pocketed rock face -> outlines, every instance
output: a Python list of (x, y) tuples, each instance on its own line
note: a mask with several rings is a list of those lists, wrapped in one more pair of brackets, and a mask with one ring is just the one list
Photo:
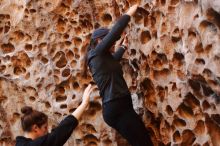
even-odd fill
[[(124, 13), (130, 5), (140, 2), (140, 6), (126, 29), (129, 41), (129, 48), (122, 61), (125, 77), (131, 91), (135, 110), (139, 113), (149, 130), (155, 145), (207, 146), (220, 146), (220, 105), (220, 37), (220, 4), (218, 0), (119, 0), (112, 1), (88, 0), (81, 1), (77, 0), (44, 0), (40, 1), (34, 0), (16, 0), (12, 1), (2, 0), (0, 4), (0, 115), (0, 145), (5, 146), (14, 145), (15, 136), (23, 134), (20, 124), (21, 107), (28, 105), (45, 112), (49, 117), (50, 129), (58, 124), (64, 116), (74, 111), (80, 103), (84, 87), (92, 80), (91, 75), (88, 79), (83, 78), (81, 71), (83, 67), (83, 59), (92, 31), (100, 26), (111, 27), (120, 15)], [(102, 117), (101, 99), (97, 89), (92, 95), (92, 102), (82, 118), (78, 126), (65, 146), (75, 145), (80, 146), (127, 146), (127, 142), (114, 130), (106, 125)]]

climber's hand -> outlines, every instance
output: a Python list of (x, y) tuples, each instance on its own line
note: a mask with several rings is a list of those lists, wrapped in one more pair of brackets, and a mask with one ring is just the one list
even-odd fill
[(131, 6), (126, 13), (127, 15), (132, 16), (133, 16), (136, 11), (138, 7), (138, 4), (134, 4), (136, 5)]

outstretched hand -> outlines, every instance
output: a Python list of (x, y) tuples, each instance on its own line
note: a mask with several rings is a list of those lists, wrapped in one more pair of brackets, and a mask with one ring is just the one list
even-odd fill
[(84, 91), (82, 99), (82, 103), (79, 105), (80, 106), (76, 108), (76, 109), (72, 114), (78, 121), (82, 115), (82, 114), (85, 110), (89, 103), (90, 99), (90, 95), (94, 88), (91, 84), (89, 84)]
[(134, 4), (136, 5), (131, 6), (127, 12), (126, 14), (130, 16), (133, 16), (136, 11), (138, 7), (138, 4)]
[(94, 86), (93, 88), (91, 84), (89, 84), (84, 91), (82, 99), (82, 104), (86, 105), (87, 106), (90, 100), (90, 95), (94, 88)]

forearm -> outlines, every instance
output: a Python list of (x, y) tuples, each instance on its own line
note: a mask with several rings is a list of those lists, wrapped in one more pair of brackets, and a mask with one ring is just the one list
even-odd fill
[(101, 43), (98, 44), (96, 48), (96, 51), (101, 53), (102, 52), (109, 50), (112, 46), (117, 41), (117, 37), (120, 36), (128, 24), (128, 23), (130, 20), (130, 16), (128, 15), (123, 15), (116, 23), (111, 30), (103, 39), (101, 42)]
[(131, 16), (126, 14), (125, 14), (121, 16), (116, 23), (112, 28), (109, 34), (110, 34), (115, 37), (112, 37), (116, 39), (118, 38), (115, 36), (120, 36), (128, 24), (131, 18)]
[(87, 106), (87, 104), (84, 103), (80, 104), (80, 106), (71, 114), (78, 120), (79, 120), (85, 110)]
[(122, 57), (124, 53), (126, 48), (124, 47), (126, 46), (120, 46), (117, 50), (113, 55), (114, 58), (119, 61)]

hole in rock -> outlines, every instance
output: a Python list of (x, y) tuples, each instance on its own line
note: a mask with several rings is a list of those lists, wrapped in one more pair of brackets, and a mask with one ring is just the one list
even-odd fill
[(15, 75), (17, 75), (24, 74), (26, 71), (27, 70), (23, 67), (16, 66), (15, 68), (14, 66), (14, 71), (13, 71)]
[(161, 4), (164, 6), (166, 4), (166, 0), (160, 0)]
[(209, 8), (207, 11), (207, 16), (209, 20), (215, 22), (213, 23), (217, 24), (217, 25), (220, 30), (220, 13), (219, 13), (212, 8)]
[(109, 14), (107, 13), (102, 15), (102, 19), (105, 24), (108, 24), (112, 22), (112, 16)]
[(48, 59), (44, 57), (41, 57), (41, 61), (45, 64), (49, 63), (48, 62)]
[(51, 108), (51, 104), (47, 101), (46, 103), (45, 101), (45, 107), (47, 108)]
[[(166, 94), (166, 89), (162, 88), (164, 87), (159, 86), (157, 87), (158, 95), (159, 97), (161, 102), (163, 102)], [(171, 109), (172, 109), (172, 108), (171, 107)]]
[(181, 53), (175, 52), (173, 56), (173, 59), (172, 60), (174, 64), (178, 66), (182, 66), (184, 63), (184, 55)]
[(56, 66), (59, 68), (62, 68), (66, 66), (67, 62), (66, 58), (64, 53), (62, 53), (59, 60), (56, 62)]
[(30, 101), (34, 102), (36, 100), (34, 96), (31, 96), (29, 97)]
[(72, 83), (73, 89), (78, 89), (79, 87), (79, 86), (78, 82), (74, 82)]
[(172, 5), (176, 5), (181, 1), (177, 0), (171, 0), (170, 3)]
[(135, 22), (136, 23), (140, 24), (142, 19), (148, 16), (149, 14), (149, 12), (144, 9), (140, 7), (139, 7), (136, 12), (134, 16)]
[(188, 82), (190, 86), (195, 92), (199, 92), (200, 90), (200, 83), (197, 81), (190, 79), (189, 78)]
[(175, 131), (175, 133), (173, 135), (173, 141), (176, 142), (180, 142), (181, 140), (181, 136), (179, 131)]
[(176, 116), (175, 116), (173, 121), (173, 125), (176, 127), (181, 128), (186, 126), (186, 122), (182, 119), (181, 119)]
[(212, 23), (206, 20), (204, 20), (200, 23), (199, 28), (199, 29), (202, 33), (206, 31), (210, 31), (216, 33), (217, 33), (217, 27)]
[(88, 134), (84, 136), (83, 139), (87, 144), (92, 142), (96, 144), (98, 142), (99, 142), (98, 138), (92, 134)]
[(38, 12), (34, 9), (30, 9), (29, 12), (31, 13), (35, 13)]
[(67, 107), (67, 105), (65, 104), (61, 104), (60, 107), (62, 109), (66, 109)]
[(166, 111), (169, 116), (172, 116), (173, 115), (173, 111), (171, 106), (169, 105), (166, 106)]
[(211, 117), (212, 120), (215, 121), (220, 127), (220, 115), (218, 114), (212, 114)]
[(68, 77), (70, 74), (70, 69), (66, 68), (68, 69), (64, 69), (62, 73), (63, 78), (64, 77)]
[(74, 43), (76, 47), (79, 47), (82, 43), (82, 39), (79, 37), (75, 37), (73, 40)]
[(200, 120), (197, 122), (195, 129), (194, 130), (194, 132), (198, 135), (203, 135), (205, 132), (205, 125), (204, 121)]
[(201, 58), (197, 58), (195, 61), (195, 64), (205, 65), (205, 60)]
[(10, 53), (14, 51), (15, 49), (14, 45), (13, 45), (10, 43), (6, 44), (3, 44), (1, 45), (2, 51), (4, 54)]
[(74, 53), (70, 50), (69, 50), (66, 55), (67, 59), (68, 60), (72, 60), (74, 57)]
[(203, 92), (203, 93), (205, 96), (209, 96), (213, 94), (214, 94), (214, 92), (210, 86), (207, 85), (209, 84), (204, 85), (204, 84), (201, 85)]
[(188, 93), (187, 94), (184, 99), (183, 102), (187, 105), (191, 107), (193, 109), (197, 107), (200, 107), (200, 103), (198, 99), (190, 92)]
[(187, 129), (183, 131), (182, 134), (182, 141), (181, 145), (184, 146), (188, 146), (193, 144), (193, 143), (196, 139), (195, 135), (191, 130)]
[(141, 34), (140, 38), (141, 37), (141, 39), (140, 39), (142, 44), (144, 44), (151, 40), (151, 36), (149, 31), (142, 31)]
[(93, 116), (97, 113), (96, 112), (100, 111), (101, 110), (101, 106), (100, 103), (96, 102), (90, 102), (90, 106), (87, 112), (88, 115)]
[(93, 29), (93, 25), (91, 24), (90, 20), (80, 20), (79, 23), (79, 25), (83, 28), (87, 30), (92, 30)]
[(25, 50), (30, 51), (32, 50), (32, 45), (30, 44), (26, 44), (25, 46)]
[(56, 98), (56, 102), (61, 102), (66, 101), (67, 97), (68, 96), (57, 96)]
[(177, 109), (177, 110), (179, 113), (181, 117), (188, 119), (194, 118), (194, 114), (192, 108), (188, 106), (187, 106), (183, 103), (181, 104), (180, 104), (178, 108)]
[(170, 77), (171, 72), (168, 68), (164, 68), (164, 69), (157, 71), (159, 70), (154, 70), (153, 74), (154, 78), (154, 79), (159, 80), (163, 78), (164, 79), (168, 79), (169, 75)]

